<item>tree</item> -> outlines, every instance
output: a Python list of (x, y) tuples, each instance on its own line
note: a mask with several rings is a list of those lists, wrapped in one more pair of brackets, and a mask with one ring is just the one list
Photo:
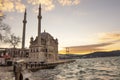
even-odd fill
[(7, 39), (8, 39), (8, 37), (10, 33), (10, 29), (11, 29), (8, 25), (3, 22), (3, 18), (4, 20), (5, 16), (0, 16), (0, 40), (3, 41)]
[(11, 44), (12, 47), (13, 45), (14, 49), (17, 45), (18, 47), (18, 45), (21, 41), (20, 42), (20, 37), (15, 36), (14, 34), (13, 34), (9, 36), (11, 37), (4, 41)]
[(11, 27), (10, 29), (9, 25), (7, 25), (7, 24), (3, 22), (3, 19), (6, 17), (4, 16), (0, 16), (0, 41), (2, 42), (3, 40), (3, 43), (10, 43), (12, 47), (13, 45), (14, 49), (19, 43), (20, 41), (21, 43), (20, 38), (21, 37), (18, 37), (13, 34), (12, 35), (10, 31)]

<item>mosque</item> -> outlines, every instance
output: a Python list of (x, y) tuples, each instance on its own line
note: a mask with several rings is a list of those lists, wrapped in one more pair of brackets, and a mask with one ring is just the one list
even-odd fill
[(12, 58), (27, 59), (30, 61), (28, 62), (53, 62), (57, 60), (58, 60), (58, 39), (53, 39), (55, 38), (48, 33), (44, 31), (45, 32), (41, 32), (41, 18), (42, 20), (41, 11), (41, 5), (39, 5), (38, 21), (38, 36), (37, 34), (36, 38), (31, 37), (30, 40), (30, 44), (29, 49), (26, 49), (25, 46), (25, 39), (26, 27), (27, 19), (26, 21), (27, 15), (26, 10), (25, 10), (23, 23), (23, 27), (22, 40), (22, 48), (18, 49), (19, 48), (12, 48), (6, 49), (6, 51)]
[(51, 62), (58, 60), (58, 39), (54, 39), (49, 33), (45, 32), (45, 31), (41, 33), (41, 18), (42, 20), (41, 11), (41, 4), (39, 7), (38, 22), (38, 34), (36, 38), (35, 39), (32, 37), (31, 36), (30, 42), (29, 53), (29, 57), (31, 61), (35, 61), (36, 62), (37, 61), (44, 62), (48, 61), (47, 62), (51, 61), (49, 62), (53, 61)]

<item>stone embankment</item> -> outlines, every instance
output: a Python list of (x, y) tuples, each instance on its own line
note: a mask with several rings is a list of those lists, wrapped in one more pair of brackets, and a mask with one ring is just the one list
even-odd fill
[[(26, 70), (22, 71), (23, 79), (28, 78), (31, 80), (44, 80), (42, 79), (46, 80), (48, 80), (52, 79), (50, 80), (54, 79), (54, 75), (60, 74), (59, 73), (59, 69), (58, 71), (55, 67), (55, 69), (43, 69), (39, 70), (36, 72), (30, 72), (25, 69)], [(15, 76), (13, 72), (13, 66), (0, 66), (0, 80), (15, 80)], [(74, 62), (76, 60), (61, 60), (59, 61), (58, 61), (51, 63), (51, 62), (47, 64), (57, 64), (57, 65), (61, 64)]]

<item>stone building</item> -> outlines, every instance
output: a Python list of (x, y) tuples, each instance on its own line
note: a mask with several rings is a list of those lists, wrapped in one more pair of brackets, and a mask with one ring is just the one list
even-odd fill
[(8, 48), (5, 50), (11, 57), (12, 58), (28, 58), (29, 56), (29, 49), (25, 49), (15, 48)]
[(58, 40), (53, 38), (49, 33), (45, 32), (45, 31), (41, 33), (41, 18), (42, 20), (41, 11), (41, 4), (39, 7), (38, 22), (38, 34), (36, 38), (34, 39), (32, 36), (30, 40), (29, 54), (29, 58), (30, 62), (54, 62), (54, 61), (58, 60)]
[(35, 39), (32, 37), (31, 36), (29, 49), (26, 49), (25, 46), (25, 41), (26, 25), (27, 21), (26, 19), (27, 15), (26, 10), (25, 10), (23, 22), (23, 26), (22, 41), (22, 47), (20, 48), (10, 48), (4, 50), (12, 57), (10, 58), (14, 58), (25, 59), (29, 61), (27, 62), (53, 62), (57, 60), (58, 60), (58, 39), (54, 39), (53, 36), (52, 36), (48, 33), (44, 31), (45, 32), (41, 32), (41, 18), (42, 20), (41, 11), (41, 4), (39, 7), (38, 22), (38, 34)]

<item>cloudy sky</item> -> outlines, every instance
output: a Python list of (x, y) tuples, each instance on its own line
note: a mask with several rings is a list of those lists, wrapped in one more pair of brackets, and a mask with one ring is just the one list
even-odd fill
[[(0, 15), (6, 15), (6, 19), (3, 21), (8, 24), (12, 29), (11, 31), (17, 35), (18, 36), (22, 37), (22, 30), (23, 26), (22, 22), (23, 20), (23, 16), (25, 8), (27, 9), (27, 21), (26, 40), (26, 47), (29, 47), (29, 40), (31, 36), (36, 37), (37, 33), (37, 30), (38, 22), (37, 20), (38, 6), (40, 2), (42, 5), (42, 33), (45, 29), (45, 31), (51, 34), (54, 38), (58, 38), (59, 42), (59, 47), (60, 53), (66, 53), (65, 48), (68, 47), (70, 52), (68, 53), (78, 53), (82, 54), (97, 51), (105, 51), (116, 50), (120, 50), (120, 0), (0, 0)], [(7, 46), (5, 47), (9, 47), (11, 46)], [(18, 46), (21, 47), (21, 46), (22, 45)], [(6, 45), (1, 45), (4, 46)]]

